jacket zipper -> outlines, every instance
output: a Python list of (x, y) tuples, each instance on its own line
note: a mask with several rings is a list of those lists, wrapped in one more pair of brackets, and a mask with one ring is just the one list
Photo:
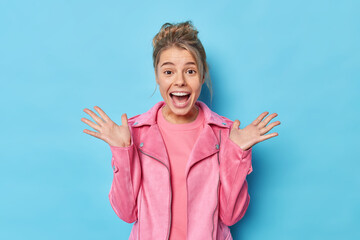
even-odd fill
[[(212, 230), (212, 234), (211, 235), (213, 240), (214, 224), (214, 215), (216, 210), (218, 206), (219, 198), (218, 200), (219, 196), (219, 189), (220, 179), (220, 175), (219, 177), (217, 187), (217, 201), (213, 214), (212, 218), (213, 222)], [(219, 130), (219, 145), (221, 145), (221, 130)], [(217, 152), (217, 157), (218, 163), (220, 166), (219, 156), (219, 152)]]
[(137, 239), (139, 240), (140, 238), (140, 217), (141, 211), (142, 197), (142, 187), (141, 185), (140, 194), (140, 202), (139, 211), (138, 226), (138, 230)]
[(170, 193), (169, 210), (169, 225), (168, 229), (167, 238), (165, 239), (169, 239), (171, 224), (171, 207), (172, 197), (171, 180), (170, 171), (168, 167), (160, 160), (144, 152), (140, 149), (138, 150), (145, 155), (146, 155), (158, 161), (164, 165), (167, 169), (169, 173)]
[[(219, 203), (219, 190), (220, 180), (220, 176), (219, 176), (217, 189), (216, 192), (217, 196), (216, 199), (216, 203), (212, 218), (213, 222), (213, 224), (211, 234), (211, 239), (214, 239), (214, 217), (216, 209)], [(219, 162), (219, 153), (217, 153), (217, 156)]]

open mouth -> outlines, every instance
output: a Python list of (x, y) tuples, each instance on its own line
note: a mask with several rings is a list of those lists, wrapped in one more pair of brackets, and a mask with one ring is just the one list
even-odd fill
[(171, 99), (172, 98), (174, 105), (178, 107), (182, 107), (186, 106), (190, 98), (190, 96), (191, 94), (187, 92), (174, 92), (170, 93), (170, 95)]

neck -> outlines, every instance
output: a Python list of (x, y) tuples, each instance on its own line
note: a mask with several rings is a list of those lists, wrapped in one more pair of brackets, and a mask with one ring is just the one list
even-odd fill
[(192, 122), (197, 118), (199, 111), (198, 107), (195, 104), (193, 107), (186, 115), (177, 115), (173, 113), (167, 105), (165, 105), (162, 109), (162, 114), (167, 121), (174, 124), (183, 124)]

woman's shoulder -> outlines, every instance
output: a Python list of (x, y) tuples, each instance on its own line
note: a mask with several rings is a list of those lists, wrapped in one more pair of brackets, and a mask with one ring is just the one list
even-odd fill
[(199, 102), (199, 106), (201, 106), (203, 111), (206, 112), (207, 112), (208, 116), (209, 114), (210, 116), (209, 120), (213, 123), (222, 127), (229, 128), (232, 126), (233, 122), (233, 121), (228, 118), (217, 113), (209, 108), (204, 102), (198, 101)]
[(144, 124), (149, 125), (150, 125), (156, 122), (155, 121), (158, 109), (164, 104), (164, 101), (160, 101), (155, 104), (148, 110), (140, 114), (135, 115), (129, 118), (128, 119), (128, 124), (134, 126), (139, 125), (139, 126)]
[(136, 119), (143, 114), (142, 112), (142, 114), (138, 114), (133, 116), (129, 118), (128, 119), (128, 123), (132, 123), (136, 122)]
[(232, 125), (234, 121), (233, 121), (230, 119), (224, 116), (219, 115), (221, 118), (223, 122), (228, 123), (226, 124), (231, 126)]

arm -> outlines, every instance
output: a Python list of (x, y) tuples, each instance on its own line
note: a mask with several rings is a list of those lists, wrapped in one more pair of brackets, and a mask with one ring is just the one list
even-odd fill
[(220, 210), (219, 215), (223, 223), (229, 226), (233, 225), (243, 217), (248, 207), (250, 199), (248, 192), (248, 185), (245, 177), (252, 172), (251, 155), (252, 157), (252, 148), (245, 151), (228, 138), (227, 138), (221, 149), (220, 153), (220, 187), (219, 206)]
[(263, 119), (269, 112), (264, 112), (257, 117), (251, 124), (242, 129), (239, 128), (240, 124), (239, 120), (234, 121), (230, 131), (230, 134), (220, 152), (221, 159), (220, 164), (220, 217), (224, 224), (231, 226), (241, 219), (244, 215), (249, 204), (250, 198), (248, 191), (248, 185), (245, 177), (252, 172), (252, 165), (251, 161), (252, 155), (252, 146), (267, 139), (277, 136), (277, 133), (265, 134), (270, 131), (273, 127), (280, 124), (280, 120), (267, 125), (271, 120), (278, 115), (275, 113), (270, 115), (263, 120)]
[(141, 183), (141, 167), (138, 152), (132, 139), (131, 141), (131, 145), (126, 147), (122, 147), (110, 146), (112, 153), (112, 162), (111, 162), (113, 169), (113, 180), (109, 194), (109, 198), (111, 205), (117, 216), (127, 223), (131, 223), (137, 220), (137, 215), (138, 210), (137, 205), (137, 197)]
[(131, 223), (137, 220), (137, 197), (141, 182), (141, 169), (139, 156), (136, 148), (133, 142), (132, 131), (128, 123), (127, 115), (123, 114), (121, 118), (122, 122), (121, 126), (112, 121), (106, 113), (102, 109), (95, 105), (95, 110), (99, 113), (100, 117), (92, 111), (88, 109), (83, 110), (90, 115), (94, 119), (95, 123), (83, 117), (81, 120), (97, 131), (92, 131), (85, 128), (84, 132), (92, 136), (100, 139), (108, 143), (112, 152), (112, 163), (114, 175), (109, 197), (111, 205), (118, 216), (126, 222)]

